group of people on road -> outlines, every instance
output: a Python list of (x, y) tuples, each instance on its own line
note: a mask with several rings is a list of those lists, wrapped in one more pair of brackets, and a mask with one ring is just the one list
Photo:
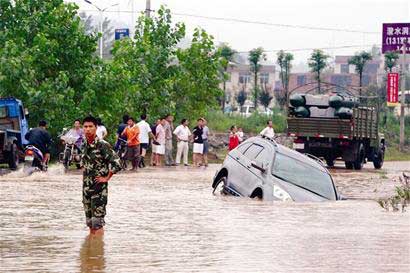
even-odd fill
[[(183, 165), (188, 166), (189, 143), (193, 141), (193, 162), (195, 166), (208, 165), (207, 155), (209, 148), (208, 139), (209, 129), (206, 125), (206, 120), (202, 118), (197, 119), (197, 126), (193, 128), (192, 133), (189, 127), (189, 121), (186, 119), (182, 119), (180, 124), (175, 129), (173, 123), (174, 117), (170, 114), (156, 120), (155, 124), (151, 126), (147, 121), (147, 115), (142, 114), (138, 123), (130, 116), (124, 114), (123, 121), (118, 127), (115, 150), (118, 151), (122, 143), (126, 143), (126, 154), (125, 159), (132, 162), (132, 169), (143, 168), (147, 165), (145, 158), (148, 150), (151, 146), (151, 155), (150, 166), (162, 166), (164, 160), (165, 166), (176, 166), (181, 164), (181, 157), (183, 160)], [(176, 140), (177, 148), (175, 158), (173, 154), (173, 145), (175, 139)]]

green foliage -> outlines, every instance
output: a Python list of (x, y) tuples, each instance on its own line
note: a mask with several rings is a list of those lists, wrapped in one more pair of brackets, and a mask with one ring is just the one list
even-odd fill
[(260, 103), (265, 107), (265, 110), (269, 105), (270, 103), (273, 98), (269, 92), (268, 91), (264, 91), (260, 93), (259, 98)]
[(217, 99), (223, 94), (218, 86), (220, 81), (218, 72), (219, 66), (219, 54), (215, 51), (213, 37), (208, 35), (203, 29), (195, 29), (193, 36), (191, 47), (187, 49), (178, 49), (176, 54), (179, 64), (175, 80), (174, 89), (172, 93), (172, 99), (175, 103), (175, 112), (177, 117), (198, 117), (204, 115), (210, 109), (215, 109), (217, 106)]
[(185, 26), (181, 23), (173, 24), (169, 10), (163, 7), (159, 9), (156, 16), (147, 17), (142, 14), (137, 21), (135, 40), (124, 39), (115, 43), (113, 50), (113, 59), (109, 62), (104, 62), (95, 55), (98, 36), (87, 24), (87, 18), (84, 24), (77, 14), (78, 9), (76, 5), (58, 0), (41, 1), (37, 0), (16, 0), (13, 5), (8, 1), (0, 1), (0, 96), (13, 96), (22, 100), (31, 113), (30, 120), (32, 128), (41, 119), (46, 119), (54, 136), (64, 127), (71, 126), (74, 119), (88, 114), (92, 114), (101, 118), (109, 131), (113, 131), (124, 113), (128, 113), (136, 117), (143, 112), (149, 113), (153, 119), (169, 112), (174, 113), (179, 117), (201, 116), (216, 106), (216, 98), (220, 96), (219, 83), (220, 55), (215, 49), (212, 36), (200, 29), (195, 30), (191, 45), (186, 49), (178, 49), (177, 45), (185, 35)]
[(223, 84), (223, 95), (221, 101), (221, 108), (223, 112), (225, 107), (226, 93), (226, 81), (228, 80), (228, 76), (227, 72), (229, 65), (230, 62), (232, 62), (235, 53), (236, 53), (230, 46), (226, 44), (221, 44), (223, 45), (218, 48), (219, 57), (220, 55), (221, 76)]
[(315, 73), (315, 77), (318, 82), (318, 88), (319, 94), (321, 91), (320, 85), (321, 81), (321, 73), (323, 69), (327, 67), (327, 59), (330, 57), (321, 50), (317, 49), (315, 50), (314, 50), (310, 57), (308, 62), (308, 66), (311, 68), (311, 72)]
[(77, 11), (77, 6), (73, 4), (64, 4), (62, 0), (42, 1), (16, 0), (13, 5), (10, 1), (0, 1), (0, 96), (12, 96), (22, 99), (24, 103), (31, 111), (30, 122), (34, 127), (41, 118), (49, 121), (51, 131), (55, 133), (68, 123), (71, 124), (73, 119), (79, 112), (78, 106), (84, 98), (86, 76), (94, 70), (97, 63), (93, 55), (95, 51), (97, 37), (92, 35), (86, 35), (80, 20), (76, 15)]
[(278, 111), (274, 111), (274, 114), (269, 116), (257, 113), (257, 112), (254, 113), (248, 118), (233, 114), (229, 115), (219, 112), (215, 111), (211, 111), (205, 116), (208, 121), (208, 125), (212, 131), (221, 132), (228, 132), (231, 126), (235, 125), (238, 127), (242, 127), (246, 134), (257, 134), (266, 127), (266, 123), (269, 119), (273, 121), (273, 127), (276, 133), (280, 133), (285, 131), (286, 127), (286, 117), (282, 113)]
[(388, 72), (392, 72), (393, 68), (397, 65), (397, 61), (399, 58), (399, 52), (393, 51), (389, 51), (384, 54), (385, 66), (385, 70)]
[[(363, 71), (365, 66), (368, 61), (372, 60), (372, 55), (369, 53), (365, 51), (363, 51), (361, 52), (356, 54), (348, 60), (348, 63), (355, 66), (355, 70), (356, 72), (359, 76), (359, 86), (362, 87), (362, 81)], [(360, 88), (360, 95), (362, 90)]]
[(284, 107), (287, 101), (287, 95), (289, 91), (289, 80), (292, 64), (291, 66), (291, 62), (294, 58), (294, 57), (291, 53), (287, 53), (282, 50), (280, 50), (277, 55), (277, 64), (279, 65), (280, 69), (280, 75), (279, 75), (281, 80), (283, 92), (282, 91), (282, 96), (277, 96), (277, 100), (281, 108), (285, 108)]
[(247, 95), (246, 91), (242, 90), (236, 95), (236, 100), (240, 107), (242, 107), (246, 101), (247, 97)]
[(380, 199), (378, 201), (379, 205), (387, 211), (391, 208), (393, 212), (398, 211), (399, 211), (401, 206), (401, 210), (403, 213), (408, 205), (409, 205), (410, 201), (410, 177), (404, 173), (403, 172), (402, 177), (399, 177), (400, 185), (395, 187), (395, 194), (392, 196), (388, 198)]
[(258, 73), (260, 69), (261, 65), (260, 64), (261, 61), (266, 59), (266, 56), (262, 47), (257, 47), (259, 48), (252, 49), (249, 53), (248, 59), (250, 64), (250, 68), (254, 75), (254, 90), (253, 94), (254, 104), (255, 109), (257, 108), (258, 94), (259, 89), (258, 86)]

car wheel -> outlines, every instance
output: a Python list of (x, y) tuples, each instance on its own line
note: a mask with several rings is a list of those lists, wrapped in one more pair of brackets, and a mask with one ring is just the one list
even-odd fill
[(332, 158), (326, 157), (328, 158), (325, 158), (326, 163), (328, 167), (333, 167), (335, 162), (336, 161)]
[(226, 189), (225, 188), (227, 181), (227, 177), (225, 176), (223, 176), (219, 178), (215, 184), (215, 186), (213, 190), (213, 194), (216, 195), (220, 194), (221, 195), (226, 195), (227, 193)]
[(256, 188), (251, 195), (250, 198), (262, 200), (263, 198), (263, 193), (261, 189), (262, 188)]

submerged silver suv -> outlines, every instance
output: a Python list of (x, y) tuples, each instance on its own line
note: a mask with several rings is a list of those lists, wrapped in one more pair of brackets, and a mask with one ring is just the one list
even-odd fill
[(341, 199), (336, 189), (331, 176), (325, 167), (316, 161), (307, 156), (278, 144), (273, 140), (269, 138), (259, 136), (250, 138), (235, 149), (229, 152), (220, 169), (216, 173), (212, 185), (214, 192), (219, 192), (236, 196), (242, 196), (267, 200), (273, 200), (314, 201), (337, 200)]

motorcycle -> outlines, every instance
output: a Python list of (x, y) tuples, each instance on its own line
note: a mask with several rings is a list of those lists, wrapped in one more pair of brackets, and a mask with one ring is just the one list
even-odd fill
[(44, 160), (44, 156), (42, 152), (39, 149), (32, 145), (28, 145), (25, 149), (25, 157), (24, 172), (28, 174), (31, 174), (36, 171), (47, 171), (48, 166), (46, 161), (45, 163)]
[(65, 146), (63, 151), (59, 156), (60, 161), (64, 166), (65, 170), (68, 170), (71, 164), (76, 164), (77, 169), (80, 169), (81, 156), (79, 150), (76, 145), (78, 138), (70, 136), (61, 136), (60, 138), (63, 142)]
[(119, 147), (117, 151), (117, 155), (118, 155), (120, 159), (120, 163), (123, 170), (126, 170), (127, 166), (127, 162), (126, 158), (127, 154), (127, 141), (120, 138), (118, 139), (119, 143)]

